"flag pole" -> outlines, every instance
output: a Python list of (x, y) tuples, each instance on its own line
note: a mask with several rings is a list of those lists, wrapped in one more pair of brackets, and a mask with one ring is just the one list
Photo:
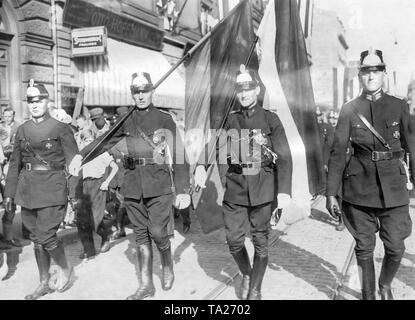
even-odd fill
[[(235, 100), (236, 96), (236, 92), (234, 92), (231, 100), (227, 106), (226, 112), (221, 122), (218, 133), (216, 134), (215, 141), (212, 148), (209, 153), (208, 160), (207, 164), (210, 164), (212, 162), (214, 154), (215, 156), (216, 147), (215, 147), (218, 142), (218, 141), (223, 129), (231, 110)], [(250, 50), (245, 61), (245, 65), (248, 65), (251, 59), (253, 52), (258, 41), (259, 37), (256, 35), (254, 40), (251, 45)], [(207, 179), (210, 177), (214, 163), (213, 164), (208, 166), (207, 171)], [(200, 186), (195, 187), (195, 191), (197, 194), (200, 190)], [(197, 206), (193, 208), (196, 209)]]
[[(154, 90), (159, 86), (180, 66), (187, 58), (191, 57), (194, 52), (210, 38), (212, 34), (223, 22), (226, 19), (233, 14), (233, 12), (244, 2), (242, 2), (231, 11), (227, 16), (222, 19), (204, 36), (179, 60), (154, 84), (153, 89)], [(100, 137), (100, 141), (89, 151), (87, 155), (83, 158), (82, 163), (83, 164), (89, 161), (89, 159), (96, 150), (101, 147), (104, 142), (110, 139), (132, 113), (135, 109), (135, 106), (131, 106), (127, 112), (104, 134)], [(252, 53), (250, 51), (250, 56)]]

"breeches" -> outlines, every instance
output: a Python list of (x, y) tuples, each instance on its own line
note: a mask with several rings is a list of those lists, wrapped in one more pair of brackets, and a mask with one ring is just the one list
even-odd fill
[(241, 250), (244, 246), (246, 232), (247, 230), (246, 226), (249, 221), (250, 231), (256, 254), (262, 257), (268, 256), (268, 241), (271, 213), (271, 203), (272, 202), (257, 206), (243, 206), (223, 201), (223, 214), (228, 245), (231, 253)]
[(59, 205), (61, 206), (44, 207), (46, 208), (29, 209), (22, 207), (21, 209), (22, 221), (27, 230), (30, 232), (30, 239), (36, 244), (40, 245), (47, 250), (53, 250), (58, 245), (58, 239), (56, 234), (62, 221), (63, 221), (66, 213), (66, 205)]
[(167, 249), (170, 245), (169, 237), (167, 228), (171, 215), (174, 196), (170, 194), (155, 197), (138, 199), (126, 198), (124, 200), (126, 210), (131, 223), (133, 224), (137, 247), (138, 246), (149, 243), (151, 243), (152, 238), (160, 251)]
[(411, 234), (412, 228), (412, 223), (409, 214), (409, 209), (408, 205), (391, 208), (373, 208), (354, 205), (344, 201), (342, 206), (345, 216), (345, 223), (348, 229), (356, 241), (355, 253), (358, 258), (364, 259), (373, 257), (373, 253), (375, 248), (376, 238), (376, 232), (379, 231), (380, 238), (383, 242), (386, 255), (397, 261), (401, 259), (405, 250), (404, 240)]

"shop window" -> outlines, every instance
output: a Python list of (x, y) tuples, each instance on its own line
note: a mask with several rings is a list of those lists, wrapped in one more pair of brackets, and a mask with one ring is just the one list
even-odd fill
[(163, 17), (164, 21), (164, 28), (165, 30), (172, 31), (178, 16), (179, 9), (178, 6), (177, 1), (173, 0), (158, 0), (156, 4), (157, 9), (160, 17)]
[(2, 19), (1, 14), (0, 17), (0, 29), (1, 31), (5, 31), (5, 26)]
[(214, 17), (213, 11), (213, 3), (208, 2), (204, 1), (201, 1), (201, 7), (200, 5), (201, 10), (200, 17), (200, 31), (202, 35), (204, 35), (211, 31), (212, 28), (217, 24), (219, 20), (218, 19)]

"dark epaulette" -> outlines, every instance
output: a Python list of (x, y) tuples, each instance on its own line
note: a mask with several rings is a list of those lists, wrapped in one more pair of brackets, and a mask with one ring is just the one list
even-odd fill
[(171, 113), (165, 109), (164, 108), (156, 107), (155, 107), (157, 110), (165, 114), (171, 116), (169, 117), (173, 117)]

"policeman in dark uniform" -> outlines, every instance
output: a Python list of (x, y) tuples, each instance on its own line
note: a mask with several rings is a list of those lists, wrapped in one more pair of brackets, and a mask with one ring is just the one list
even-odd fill
[[(236, 79), (237, 98), (241, 107), (239, 111), (230, 113), (224, 128), (229, 137), (227, 150), (228, 156), (229, 168), (226, 174), (226, 188), (223, 201), (223, 214), (228, 245), (231, 253), (243, 276), (239, 294), (242, 299), (261, 300), (261, 287), (268, 261), (268, 239), (273, 199), (278, 192), (278, 207), (282, 208), (289, 204), (291, 192), (291, 178), (292, 168), (291, 155), (284, 129), (279, 117), (274, 113), (263, 109), (257, 99), (260, 89), (255, 73), (242, 65)], [(246, 231), (245, 224), (249, 223), (255, 251), (252, 269), (247, 251), (244, 244)], [(195, 184), (204, 187), (206, 179), (205, 166), (200, 165), (196, 168), (195, 177)], [(220, 149), (218, 163), (224, 164), (221, 160), (223, 153)], [(278, 156), (276, 163), (277, 169), (273, 160), (272, 153)], [(277, 175), (278, 189), (274, 186), (275, 180), (273, 175)]]
[[(327, 208), (334, 217), (339, 213), (339, 205), (335, 196), (343, 183), (343, 200), (342, 207), (345, 217), (346, 226), (356, 240), (355, 252), (358, 265), (362, 275), (362, 299), (375, 299), (375, 274), (373, 256), (377, 230), (384, 245), (385, 253), (378, 283), (381, 299), (392, 299), (391, 283), (398, 269), (405, 249), (404, 240), (410, 235), (412, 227), (408, 206), (409, 200), (408, 194), (409, 178), (414, 179), (413, 172), (410, 178), (404, 160), (405, 151), (410, 153), (410, 164), (413, 165), (415, 160), (414, 139), (410, 133), (410, 119), (407, 106), (404, 101), (383, 92), (382, 87), (386, 68), (381, 50), (368, 50), (361, 53), (359, 76), (363, 89), (362, 94), (342, 107), (337, 126), (330, 158), (327, 191)], [(349, 140), (353, 149), (353, 154), (347, 163), (346, 152)]]
[[(170, 243), (167, 226), (170, 221), (172, 206), (182, 209), (190, 205), (190, 195), (186, 193), (189, 189), (189, 174), (186, 165), (176, 162), (175, 152), (174, 148), (175, 144), (176, 126), (170, 114), (155, 108), (152, 102), (153, 85), (149, 73), (137, 72), (132, 75), (131, 93), (135, 102), (135, 110), (104, 147), (102, 151), (110, 150), (118, 141), (125, 137), (128, 151), (124, 158), (124, 163), (126, 168), (121, 191), (129, 218), (134, 227), (137, 248), (139, 277), (139, 287), (137, 291), (126, 299), (133, 300), (140, 300), (154, 295), (155, 291), (152, 274), (153, 260), (152, 241), (154, 241), (160, 253), (162, 268), (163, 268), (162, 289), (167, 290), (172, 288), (174, 277)], [(82, 150), (81, 155), (77, 155), (70, 167), (70, 173), (77, 174), (80, 166), (81, 160), (98, 142), (89, 145)], [(174, 178), (168, 163), (172, 163)]]
[[(65, 217), (68, 195), (65, 166), (68, 165), (78, 150), (72, 131), (69, 125), (60, 122), (50, 116), (48, 110), (49, 95), (43, 84), (36, 84), (31, 79), (27, 92), (27, 103), (32, 119), (22, 124), (17, 131), (5, 187), (5, 210), (12, 210), (15, 203), (21, 206), (21, 213), (23, 223), (30, 233), (30, 238), (34, 243), (35, 256), (40, 275), (40, 284), (31, 295), (26, 295), (25, 299), (36, 299), (51, 292), (55, 289), (60, 292), (66, 290), (70, 282), (73, 269), (67, 260), (63, 246), (56, 236), (59, 226)], [(49, 271), (51, 257), (61, 269), (59, 276), (49, 283), (50, 278)]]

